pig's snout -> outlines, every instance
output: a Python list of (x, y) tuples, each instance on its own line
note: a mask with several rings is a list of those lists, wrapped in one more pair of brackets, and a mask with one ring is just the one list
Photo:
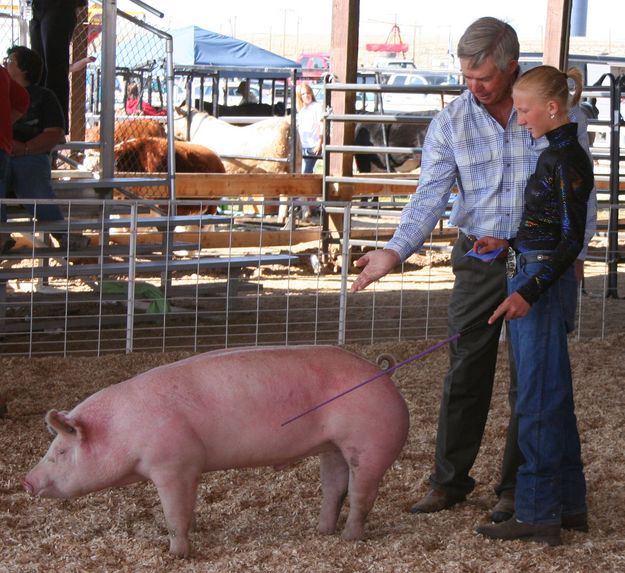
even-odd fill
[(26, 492), (30, 495), (33, 496), (35, 495), (35, 489), (33, 485), (28, 481), (26, 477), (21, 478), (21, 483)]

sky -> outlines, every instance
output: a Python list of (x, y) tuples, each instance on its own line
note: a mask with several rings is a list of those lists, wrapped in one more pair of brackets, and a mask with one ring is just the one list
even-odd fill
[[(409, 42), (424, 30), (430, 31), (437, 28), (449, 35), (454, 44), (468, 24), (479, 17), (489, 15), (504, 19), (516, 29), (520, 37), (542, 37), (546, 15), (548, 0), (525, 0), (521, 3), (502, 0), (448, 0), (444, 1), (416, 0), (360, 0), (360, 35), (375, 36), (383, 42), (395, 21), (400, 27), (404, 41)], [(159, 28), (176, 28), (194, 24), (210, 30), (233, 36), (271, 31), (274, 35), (281, 35), (285, 29), (301, 35), (331, 29), (332, 0), (314, 0), (310, 2), (294, 2), (290, 0), (234, 0), (223, 2), (212, 2), (197, 0), (146, 0), (148, 4), (164, 12), (167, 16), (158, 22)], [(610, 36), (614, 40), (625, 40), (625, 2), (621, 0), (574, 0), (588, 3), (587, 33), (592, 37)], [(118, 0), (118, 7), (124, 9), (128, 6), (137, 7), (128, 0)]]

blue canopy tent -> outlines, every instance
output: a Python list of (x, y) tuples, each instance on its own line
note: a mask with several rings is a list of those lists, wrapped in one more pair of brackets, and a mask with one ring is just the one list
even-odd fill
[[(301, 64), (244, 41), (200, 28), (196, 26), (189, 26), (184, 28), (172, 30), (174, 66), (178, 68), (183, 67), (202, 67), (206, 66), (222, 68), (220, 77), (235, 77), (243, 75), (254, 78), (288, 78), (294, 68), (301, 68)], [(244, 74), (240, 71), (230, 70), (229, 68), (247, 69)]]

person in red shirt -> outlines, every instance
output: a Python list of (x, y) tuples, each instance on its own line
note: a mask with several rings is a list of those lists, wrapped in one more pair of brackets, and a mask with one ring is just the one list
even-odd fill
[[(43, 62), (38, 54), (25, 46), (13, 46), (7, 50), (6, 69), (12, 79), (26, 89), (30, 97), (30, 104), (27, 112), (13, 124), (13, 147), (9, 170), (8, 191), (18, 199), (36, 200), (34, 204), (28, 201), (24, 203), (25, 209), (40, 222), (49, 221), (64, 221), (64, 216), (59, 205), (38, 200), (56, 199), (51, 182), (51, 154), (55, 146), (65, 140), (63, 111), (53, 91), (38, 84), (43, 68)], [(89, 238), (79, 234), (69, 234), (65, 231), (56, 231), (49, 233), (58, 241), (60, 248), (73, 250), (88, 246)], [(0, 213), (0, 220), (6, 220), (4, 209)]]
[[(24, 88), (11, 78), (5, 67), (0, 66), (0, 197), (5, 197), (9, 173), (13, 137), (12, 128), (13, 123), (27, 111), (29, 106), (29, 94)], [(0, 232), (0, 253), (4, 252), (6, 244), (9, 239), (8, 234)]]

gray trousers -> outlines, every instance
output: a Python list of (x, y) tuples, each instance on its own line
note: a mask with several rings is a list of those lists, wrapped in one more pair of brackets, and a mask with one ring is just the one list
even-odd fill
[[(452, 264), (455, 280), (448, 311), (448, 328), (450, 336), (479, 322), (480, 327), (460, 337), (449, 345), (450, 366), (445, 380), (439, 415), (434, 471), (430, 477), (431, 486), (444, 489), (452, 495), (463, 496), (474, 490), (475, 482), (469, 474), (479, 450), (490, 405), (502, 322), (490, 326), (486, 323), (495, 308), (506, 298), (505, 261), (497, 260), (490, 263), (463, 255), (473, 246), (473, 241), (461, 232), (452, 252)], [(518, 447), (517, 434), (517, 421), (514, 411), (516, 399), (516, 378), (512, 359), (509, 395), (511, 414), (501, 473), (501, 480), (495, 489), (498, 494), (515, 486), (517, 469), (523, 459)]]

